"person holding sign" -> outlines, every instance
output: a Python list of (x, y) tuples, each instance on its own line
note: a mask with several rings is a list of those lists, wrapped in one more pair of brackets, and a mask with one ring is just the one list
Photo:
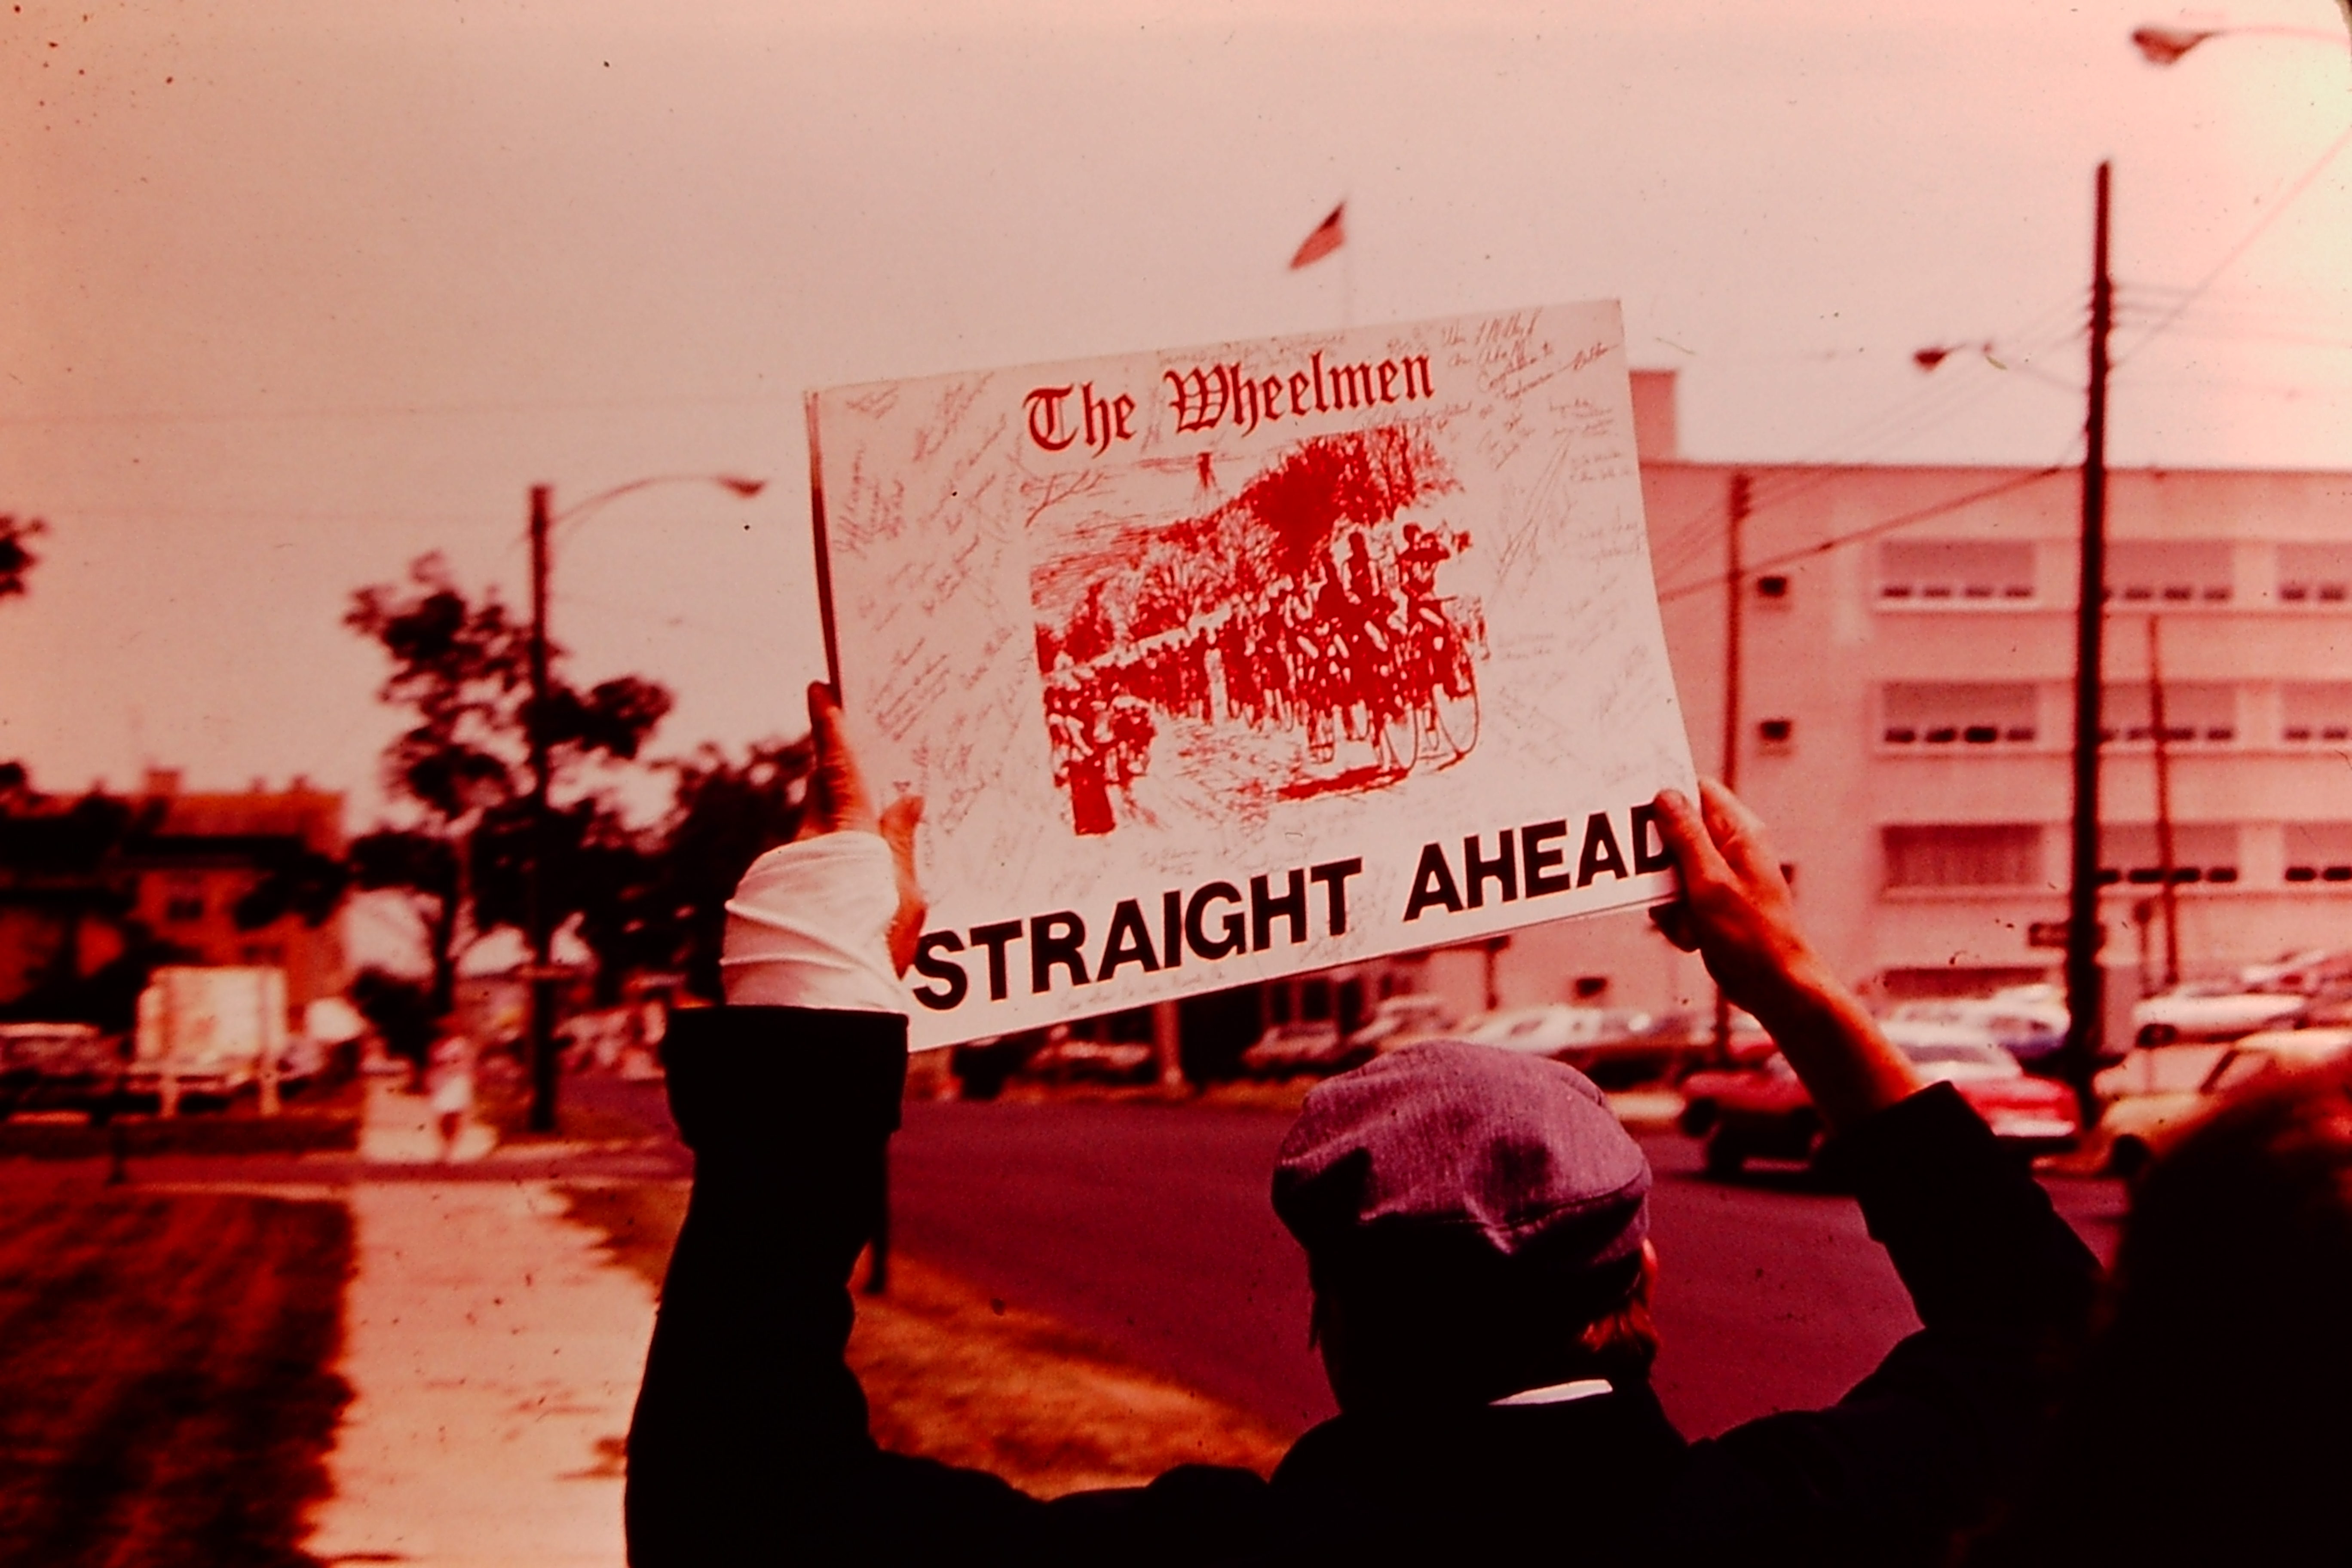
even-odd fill
[(1300, 1438), (1269, 1481), (1244, 1471), (1183, 1466), (1146, 1487), (1036, 1500), (992, 1476), (877, 1450), (845, 1349), (854, 1312), (846, 1281), (867, 1236), (906, 1070), (906, 971), (924, 912), (911, 855), (919, 804), (875, 809), (826, 688), (810, 689), (818, 763), (801, 838), (755, 863), (729, 907), (726, 1007), (680, 1014), (665, 1042), (674, 1113), (698, 1162), (689, 1212), (672, 1260), (629, 1441), (627, 1518), (631, 1561), (643, 1568), (790, 1561), (1123, 1563), (1491, 1561), (1530, 1542), (1576, 1563), (1681, 1561), (1933, 1562), (1998, 1492), (2050, 1394), (2051, 1354), (2082, 1334), (2098, 1269), (2041, 1191), (1948, 1086), (1924, 1088), (1798, 929), (1788, 888), (1753, 816), (1719, 785), (1656, 800), (1683, 892), (1656, 920), (1773, 1033), (1834, 1130), (1832, 1151), (1927, 1325), (1832, 1408), (1773, 1415), (1695, 1444), (1673, 1429), (1647, 1384), (1657, 1259), (1648, 1237), (1648, 1163), (1587, 1080), (1570, 1068), (1453, 1041), (1408, 1047), (1314, 1090), (1278, 1156), (1273, 1201), (1308, 1254), (1317, 1337), (1342, 1413)]

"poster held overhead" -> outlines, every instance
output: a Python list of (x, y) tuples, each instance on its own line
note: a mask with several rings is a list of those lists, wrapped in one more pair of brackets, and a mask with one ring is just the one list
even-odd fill
[(1650, 574), (1619, 309), (1601, 302), (835, 389), (809, 396), (810, 454), (828, 660), (879, 792), (925, 795), (922, 874), (931, 915), (909, 983), (918, 1049), (1665, 899), (1673, 889), (1648, 800), (1693, 778)]

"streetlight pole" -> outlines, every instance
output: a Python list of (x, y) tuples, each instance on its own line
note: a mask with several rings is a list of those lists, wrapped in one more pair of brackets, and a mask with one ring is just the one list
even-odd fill
[[(541, 483), (530, 489), (530, 526), (532, 616), (529, 646), (530, 700), (525, 712), (531, 787), (524, 894), (526, 931), (531, 956), (527, 974), (530, 1000), (529, 1050), (531, 1092), (527, 1126), (536, 1133), (556, 1131), (560, 1077), (554, 1045), (555, 984), (560, 975), (552, 963), (553, 910), (546, 883), (546, 863), (551, 858), (551, 755), (544, 721), (551, 695), (548, 613), (551, 529), (559, 519), (552, 512), (551, 487)], [(746, 500), (760, 494), (766, 481), (723, 475), (661, 475), (610, 488), (568, 509), (562, 519), (577, 518), (624, 494), (661, 483), (709, 481)]]
[(525, 919), (531, 956), (529, 979), (530, 1100), (528, 1126), (534, 1132), (552, 1132), (556, 1128), (558, 1074), (553, 1042), (554, 978), (551, 963), (552, 932), (544, 887), (544, 866), (550, 856), (550, 756), (544, 720), (549, 698), (548, 593), (551, 487), (541, 483), (529, 492), (532, 617), (529, 650), (530, 696), (526, 722), (531, 779), (531, 811), (525, 888)]
[[(1727, 500), (1726, 650), (1724, 722), (1720, 777), (1726, 788), (1737, 792), (1738, 786), (1742, 711), (1742, 641), (1744, 591), (1744, 526), (1752, 510), (1752, 480), (1748, 471), (1732, 474)], [(1717, 1067), (1730, 1065), (1731, 1006), (1727, 995), (1719, 985), (1716, 989), (1711, 1043), (1712, 1059)]]
[(2086, 1105), (2101, 1042), (2104, 1005), (2103, 975), (2098, 956), (2103, 932), (2098, 917), (2100, 751), (2105, 528), (2105, 424), (2112, 288), (2109, 273), (2110, 164), (2103, 161), (2096, 173), (2085, 458), (2083, 477), (2075, 683), (2071, 873), (2065, 971), (2069, 1026), (2065, 1050), (2067, 1076)]

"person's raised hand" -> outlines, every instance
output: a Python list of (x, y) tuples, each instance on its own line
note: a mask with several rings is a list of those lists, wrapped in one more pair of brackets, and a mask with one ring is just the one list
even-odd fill
[(1839, 981), (1798, 924), (1793, 896), (1759, 820), (1728, 789), (1713, 780), (1701, 780), (1697, 804), (1676, 790), (1661, 791), (1655, 800), (1660, 829), (1683, 882), (1679, 899), (1651, 912), (1654, 923), (1677, 947), (1698, 952), (1727, 998), (1757, 1016), (1781, 1047), (1834, 1128), (1848, 1125), (1916, 1089), (1919, 1081), (1905, 1058), (1889, 1045), (1851, 991)]
[(915, 838), (924, 805), (919, 796), (901, 795), (877, 813), (858, 761), (844, 730), (838, 700), (828, 684), (812, 681), (806, 693), (814, 753), (812, 774), (795, 842), (833, 832), (857, 831), (877, 834), (891, 847), (899, 900), (887, 934), (891, 959), (898, 973), (903, 974), (913, 960), (928, 906), (916, 873)]
[(812, 681), (806, 694), (814, 752), (813, 771), (794, 842), (838, 831), (878, 832), (878, 819), (861, 769), (843, 730), (839, 702), (829, 684)]
[(894, 969), (902, 977), (915, 958), (929, 905), (917, 879), (915, 839), (925, 805), (920, 796), (908, 795), (896, 798), (879, 813), (878, 832), (891, 848), (898, 883), (898, 904), (889, 927), (888, 942)]
[(1653, 921), (1677, 947), (1700, 952), (1710, 973), (1735, 1003), (1762, 1016), (1792, 981), (1811, 981), (1821, 963), (1797, 923), (1793, 897), (1759, 820), (1727, 788), (1711, 779), (1701, 781), (1698, 804), (1675, 789), (1661, 792), (1654, 803), (1664, 840), (1681, 877), (1682, 894), (1675, 903), (1652, 910)]

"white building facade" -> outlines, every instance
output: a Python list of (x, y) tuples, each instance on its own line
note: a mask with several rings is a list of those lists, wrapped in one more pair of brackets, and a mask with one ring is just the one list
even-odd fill
[[(2080, 471), (1925, 467), (1837, 468), (1683, 462), (1674, 449), (1672, 374), (1635, 374), (1645, 500), (1670, 650), (1699, 767), (1727, 773), (1769, 825), (1809, 927), (1841, 973), (1884, 1000), (2058, 977), (2063, 953), (2045, 944), (2067, 914)], [(2101, 863), (2111, 1026), (2166, 968), (2152, 654), (2159, 660), (2179, 972), (2193, 978), (2303, 948), (2352, 944), (2352, 472), (2116, 470), (2109, 475)], [(1705, 975), (1637, 921), (1622, 917), (1522, 931), (1503, 951), (1430, 954), (1407, 984), (1445, 993), (1465, 1007), (1579, 998), (1655, 1008), (1709, 1005)], [(1730, 669), (1727, 535), (1742, 488), (1739, 660)], [(1731, 681), (1738, 682), (1737, 759), (1727, 763), (1724, 715)]]

